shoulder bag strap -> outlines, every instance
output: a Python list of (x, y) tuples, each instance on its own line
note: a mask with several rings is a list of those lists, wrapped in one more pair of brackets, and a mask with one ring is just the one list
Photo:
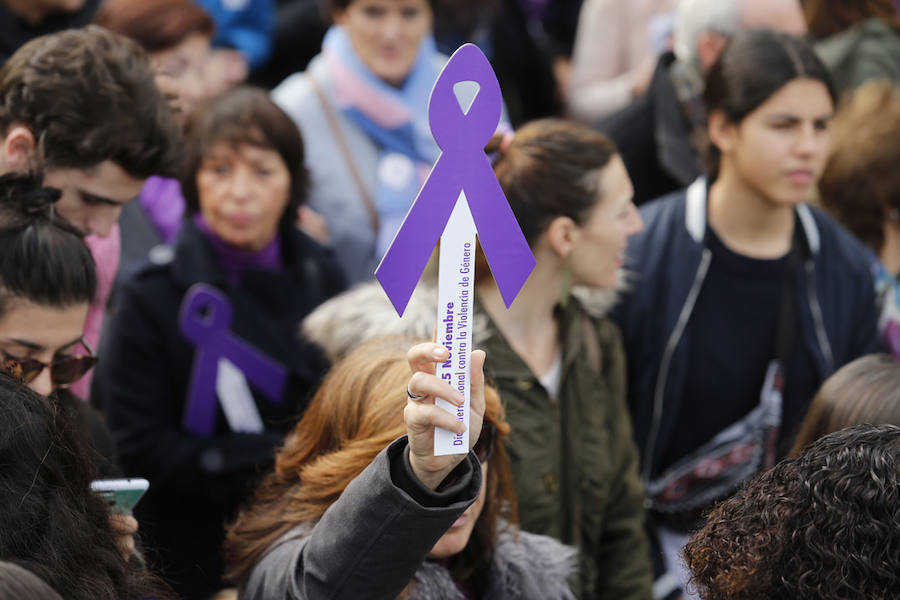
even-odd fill
[(313, 88), (323, 107), (323, 111), (345, 161), (349, 168), (352, 177), (366, 208), (373, 231), (377, 233), (379, 229), (379, 217), (373, 199), (364, 185), (352, 154), (343, 135), (334, 109), (328, 100), (320, 84), (312, 73), (308, 73), (309, 78)]

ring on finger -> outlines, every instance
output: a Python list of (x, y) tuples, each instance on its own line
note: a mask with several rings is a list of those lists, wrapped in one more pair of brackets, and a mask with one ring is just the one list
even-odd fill
[(407, 386), (407, 394), (409, 399), (416, 400), (420, 400), (426, 397), (426, 395), (418, 395), (413, 393), (410, 389), (409, 384)]

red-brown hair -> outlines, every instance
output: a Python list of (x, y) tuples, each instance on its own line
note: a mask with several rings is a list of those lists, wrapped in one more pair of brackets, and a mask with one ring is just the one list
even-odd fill
[(148, 52), (152, 53), (174, 47), (192, 34), (213, 35), (214, 24), (210, 16), (199, 6), (190, 0), (105, 0), (95, 15), (95, 23), (112, 31), (133, 39)]
[(890, 212), (900, 209), (900, 147), (896, 142), (900, 129), (900, 88), (887, 81), (869, 81), (859, 87), (847, 98), (832, 123), (831, 148), (818, 188), (822, 206), (877, 254), (881, 254), (885, 240), (885, 222)]
[[(402, 417), (410, 371), (406, 358), (407, 349), (417, 340), (394, 337), (372, 340), (362, 345), (333, 367), (299, 423), (287, 437), (284, 446), (276, 453), (274, 470), (261, 483), (250, 506), (228, 530), (225, 544), (226, 578), (239, 583), (245, 579), (273, 542), (299, 524), (317, 520), (339, 497), (347, 485), (364, 470), (380, 451), (407, 431)], [(486, 408), (485, 420), (495, 426), (497, 431), (496, 445), (488, 463), (485, 503), (466, 548), (454, 559), (453, 574), (458, 579), (466, 579), (477, 567), (490, 562), (497, 530), (502, 518), (515, 523), (515, 502), (509, 462), (502, 443), (510, 431), (497, 392), (489, 387), (485, 390)]]

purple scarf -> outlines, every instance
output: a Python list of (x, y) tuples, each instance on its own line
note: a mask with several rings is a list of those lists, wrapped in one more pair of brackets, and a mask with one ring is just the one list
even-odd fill
[(157, 176), (151, 176), (146, 181), (139, 195), (138, 200), (163, 243), (172, 245), (175, 240), (180, 229), (185, 207), (185, 202), (178, 180)]
[(540, 19), (545, 13), (549, 0), (521, 0), (521, 5), (528, 17), (532, 19)]
[(281, 269), (283, 265), (281, 250), (281, 238), (279, 232), (261, 251), (255, 252), (235, 248), (224, 241), (214, 232), (205, 221), (199, 212), (193, 218), (194, 223), (212, 245), (218, 265), (222, 268), (228, 282), (234, 285), (239, 283), (244, 272), (248, 270), (268, 270), (272, 271)]

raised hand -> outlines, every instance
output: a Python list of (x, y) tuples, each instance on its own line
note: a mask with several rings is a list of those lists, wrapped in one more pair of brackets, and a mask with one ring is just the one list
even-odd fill
[[(409, 398), (404, 413), (409, 443), (409, 457), (412, 470), (422, 483), (433, 490), (465, 458), (465, 454), (434, 456), (434, 429), (438, 427), (461, 434), (466, 429), (456, 416), (435, 405), (435, 398), (439, 397), (456, 405), (462, 405), (464, 401), (462, 394), (435, 375), (435, 364), (447, 361), (448, 351), (443, 345), (430, 342), (416, 345), (409, 351), (407, 357), (412, 373), (408, 386)], [(471, 407), (469, 421), (470, 432), (469, 438), (470, 450), (480, 436), (485, 409), (483, 368), (486, 354), (479, 349), (472, 352), (470, 375), (471, 379), (470, 390)]]

